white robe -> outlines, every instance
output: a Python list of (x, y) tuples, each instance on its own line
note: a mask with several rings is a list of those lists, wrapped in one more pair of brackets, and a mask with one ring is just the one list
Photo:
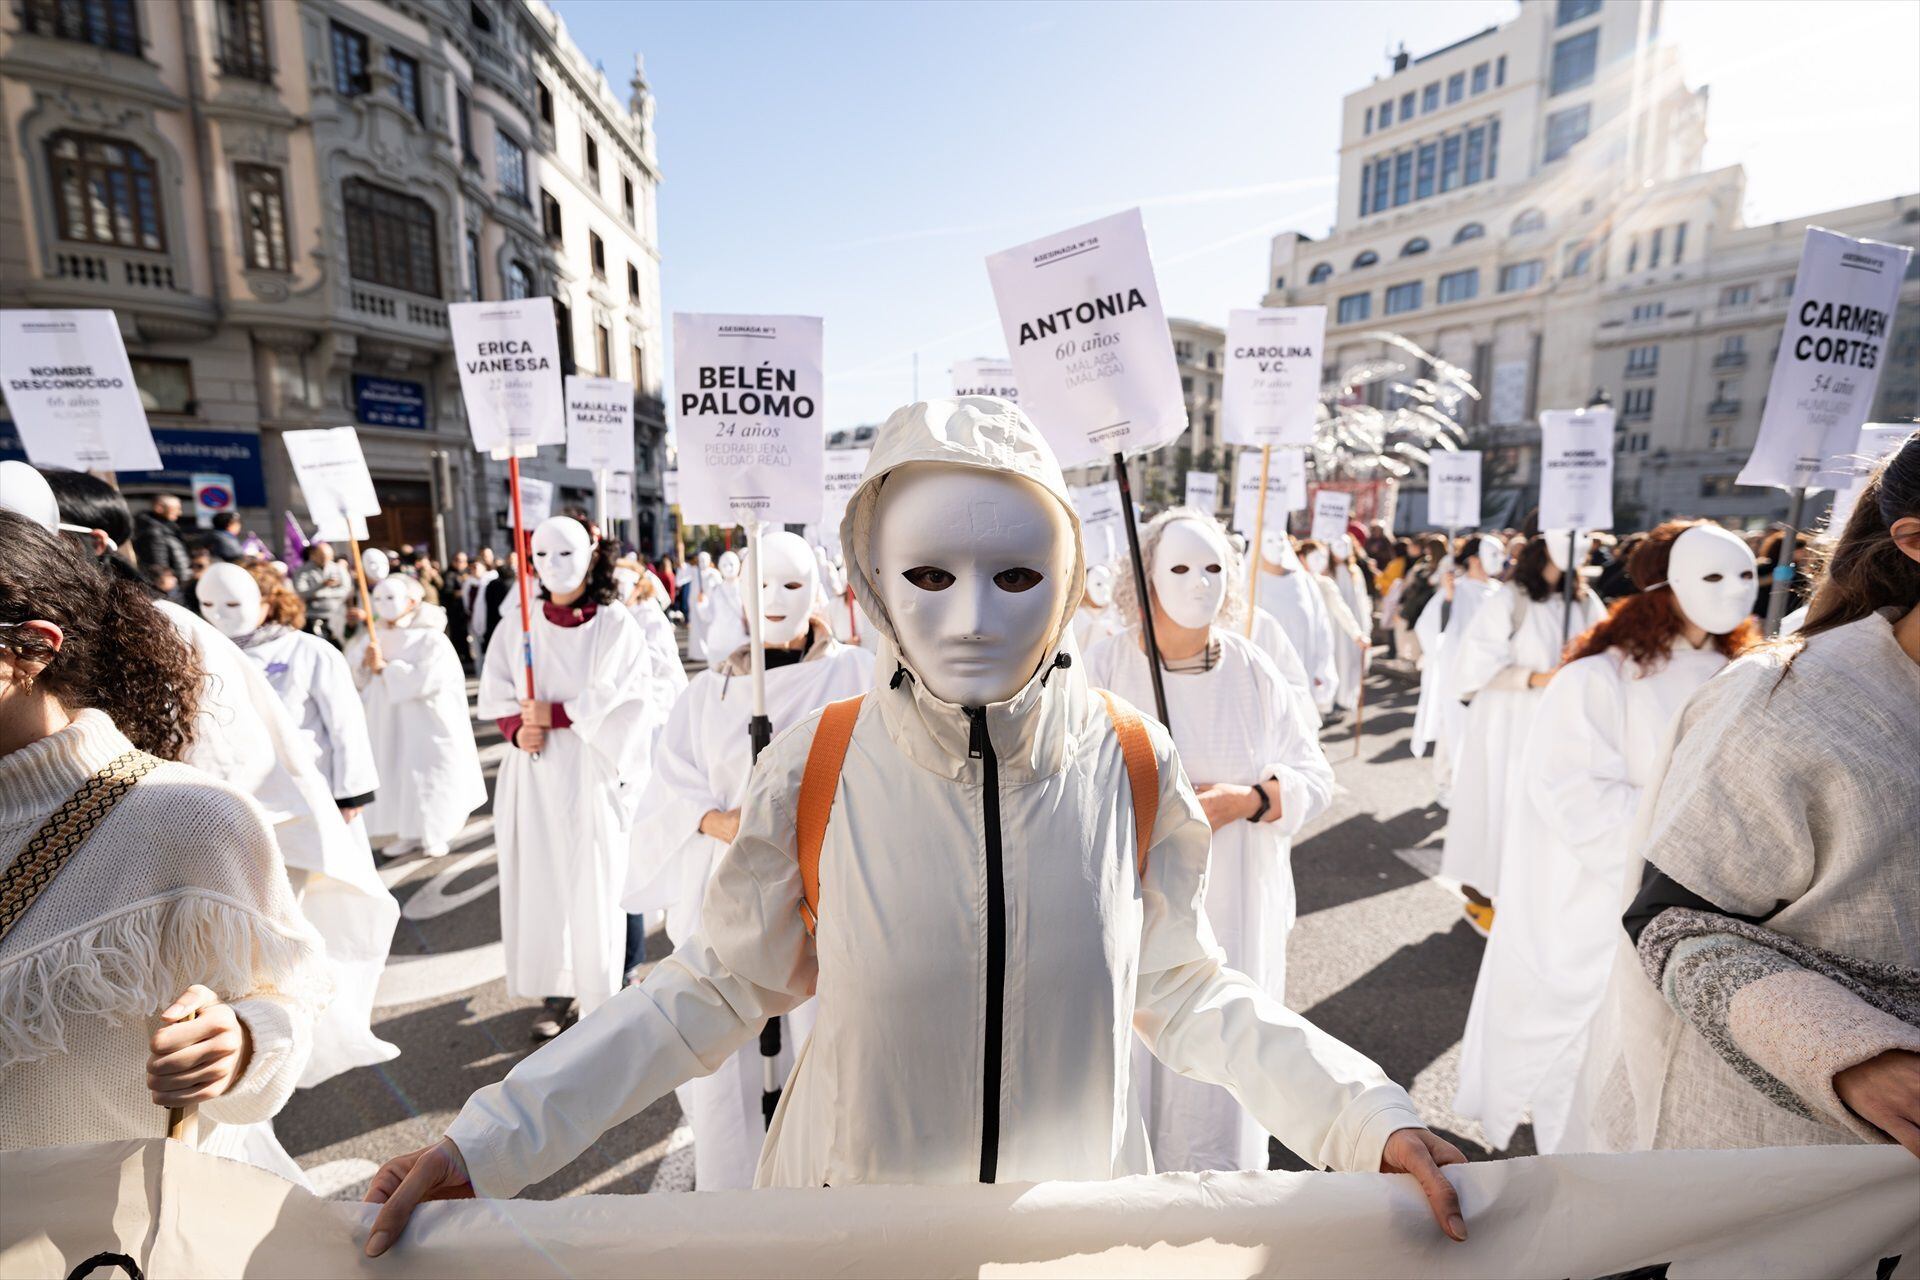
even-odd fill
[[(517, 998), (576, 997), (585, 1015), (607, 1001), (621, 988), (626, 921), (620, 905), (633, 803), (667, 706), (645, 639), (625, 608), (614, 604), (577, 626), (562, 627), (548, 620), (542, 608), (532, 615), (534, 696), (564, 706), (571, 726), (549, 731), (538, 758), (518, 748), (508, 751), (497, 778), (494, 814), (501, 881), (500, 898), (508, 993)], [(518, 612), (503, 616), (486, 653), (477, 714), (488, 719), (517, 715), (526, 690)]]
[(1302, 570), (1282, 574), (1262, 566), (1258, 581), (1257, 604), (1275, 617), (1302, 660), (1310, 680), (1315, 704), (1323, 716), (1332, 711), (1337, 687), (1333, 625), (1313, 575)]
[(1539, 1153), (1555, 1154), (1560, 1148), (1593, 1021), (1603, 999), (1622, 934), (1621, 908), (1635, 856), (1631, 835), (1640, 798), (1656, 776), (1673, 723), (1688, 699), (1727, 662), (1715, 647), (1694, 650), (1681, 640), (1666, 663), (1648, 673), (1616, 650), (1577, 660), (1559, 672), (1541, 696), (1520, 769), (1524, 805), (1540, 838), (1531, 848), (1512, 848), (1502, 867), (1498, 921), (1485, 950), (1464, 1035), (1455, 1112), (1482, 1121), (1491, 1147), (1501, 1150), (1530, 1111)]
[(376, 676), (364, 665), (368, 642), (364, 631), (348, 642), (348, 663), (371, 727), (383, 785), (364, 815), (370, 835), (442, 847), (451, 843), (473, 813), (485, 804), (486, 791), (466, 699), (465, 676), (450, 640), (444, 635), (444, 613), (423, 603), (397, 625), (380, 622), (377, 635), (386, 667)]
[(1413, 630), (1419, 642), (1421, 679), (1409, 750), (1417, 757), (1424, 755), (1429, 745), (1436, 746), (1436, 773), (1442, 778), (1442, 794), (1447, 793), (1451, 767), (1465, 726), (1467, 707), (1454, 698), (1442, 696), (1442, 691), (1451, 687), (1451, 669), (1458, 651), (1457, 641), (1482, 605), (1500, 591), (1500, 582), (1457, 576), (1450, 612), (1443, 592), (1435, 592), (1422, 611)]
[[(1217, 782), (1250, 785), (1268, 776), (1280, 780), (1280, 818), (1270, 823), (1232, 822), (1214, 832), (1204, 908), (1229, 965), (1242, 972), (1276, 1001), (1284, 1001), (1286, 942), (1295, 914), (1295, 890), (1289, 862), (1292, 836), (1327, 808), (1333, 791), (1333, 772), (1318, 743), (1318, 716), (1301, 704), (1259, 647), (1244, 637), (1215, 628), (1222, 650), (1219, 665), (1204, 673), (1162, 673), (1176, 750), (1196, 790)], [(1267, 1169), (1267, 1134), (1223, 1087), (1181, 1077), (1140, 1049), (1135, 1050), (1142, 1109), (1157, 1170)], [(1150, 678), (1136, 629), (1100, 643), (1087, 658), (1089, 684), (1111, 690), (1138, 706), (1152, 706)]]
[(1311, 576), (1321, 595), (1332, 630), (1332, 644), (1335, 674), (1335, 705), (1344, 710), (1350, 710), (1357, 706), (1362, 675), (1360, 643), (1364, 635), (1361, 624), (1352, 611), (1348, 600), (1336, 581), (1330, 576), (1316, 574)]
[(1336, 675), (1338, 686), (1336, 700), (1343, 708), (1358, 705), (1360, 687), (1369, 664), (1368, 650), (1371, 646), (1373, 617), (1371, 598), (1356, 571), (1345, 562), (1335, 562), (1330, 569), (1330, 576), (1338, 596), (1356, 626), (1350, 637), (1336, 638)]
[(680, 658), (679, 647), (673, 624), (662, 606), (654, 599), (645, 599), (627, 606), (629, 612), (639, 626), (645, 639), (655, 655), (662, 675), (675, 695), (687, 684), (686, 672)]
[(687, 657), (695, 661), (707, 661), (711, 655), (706, 642), (708, 632), (713, 625), (718, 605), (717, 593), (723, 581), (717, 570), (710, 567), (703, 569), (696, 565), (687, 570), (690, 581), (687, 598)]
[(712, 615), (704, 636), (704, 650), (709, 663), (719, 663), (748, 641), (749, 636), (741, 583), (737, 578), (731, 581), (721, 578), (710, 599), (713, 606)]
[(1451, 680), (1442, 695), (1456, 699), (1472, 695), (1465, 732), (1456, 762), (1441, 873), (1497, 898), (1502, 864), (1508, 850), (1532, 851), (1539, 837), (1519, 781), (1528, 736), (1543, 690), (1527, 687), (1528, 674), (1555, 669), (1567, 639), (1601, 620), (1604, 611), (1595, 592), (1587, 591), (1574, 604), (1571, 632), (1563, 639), (1564, 598), (1557, 594), (1536, 603), (1514, 584), (1502, 584), (1461, 634)]
[(1072, 619), (1072, 630), (1077, 647), (1082, 654), (1087, 654), (1103, 640), (1124, 630), (1124, 624), (1116, 607), (1112, 605), (1097, 610), (1083, 600)]
[[(668, 935), (679, 948), (698, 927), (708, 882), (726, 846), (699, 831), (700, 820), (709, 810), (728, 811), (743, 805), (752, 765), (748, 736), (752, 694), (748, 677), (711, 669), (696, 674), (675, 703), (656, 748), (652, 779), (641, 802), (642, 820), (634, 826), (625, 908), (638, 915), (665, 909)], [(762, 1117), (763, 1059), (756, 1039), (727, 1058), (715, 1073), (684, 1082), (675, 1090), (694, 1133), (695, 1186), (702, 1191), (751, 1188), (767, 1130)], [(873, 658), (868, 652), (829, 641), (816, 626), (816, 654), (804, 661), (766, 671), (767, 711), (776, 736), (828, 703), (867, 692), (872, 684)], [(785, 1017), (775, 1076), (784, 1081), (814, 1023), (815, 1007), (810, 1000)]]
[(1283, 680), (1287, 683), (1300, 707), (1306, 723), (1317, 725), (1320, 717), (1310, 678), (1299, 654), (1276, 619), (1264, 609), (1253, 606), (1254, 618), (1251, 639), (1272, 661)]

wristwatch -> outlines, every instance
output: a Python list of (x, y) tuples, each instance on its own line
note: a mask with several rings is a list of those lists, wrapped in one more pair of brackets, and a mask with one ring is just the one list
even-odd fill
[(1254, 788), (1258, 797), (1258, 806), (1254, 813), (1245, 819), (1251, 823), (1260, 823), (1271, 807), (1271, 798), (1262, 784), (1256, 784)]

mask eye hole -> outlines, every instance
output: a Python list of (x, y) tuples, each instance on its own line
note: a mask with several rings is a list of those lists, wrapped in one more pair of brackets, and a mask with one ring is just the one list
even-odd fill
[(1023, 593), (1038, 585), (1044, 580), (1044, 576), (1035, 569), (1021, 567), (1005, 570), (995, 575), (993, 581), (1002, 590), (1011, 593)]
[(801, 589), (802, 584), (797, 581), (791, 581), (781, 584), (785, 590), (797, 590)]
[(1743, 581), (1752, 581), (1756, 576), (1754, 570), (1744, 570), (1740, 576)]
[(1222, 570), (1222, 566), (1217, 563), (1211, 563), (1206, 566), (1206, 571), (1213, 574), (1219, 574)]
[(932, 592), (943, 591), (954, 584), (956, 580), (953, 574), (946, 570), (931, 566), (920, 566), (903, 572), (902, 577), (921, 590)]
[(1723, 580), (1723, 575), (1717, 572), (1705, 575), (1704, 580), (1709, 583), (1717, 583)]
[(1170, 567), (1170, 572), (1176, 575), (1186, 575), (1189, 571), (1189, 566), (1185, 564), (1177, 564)]

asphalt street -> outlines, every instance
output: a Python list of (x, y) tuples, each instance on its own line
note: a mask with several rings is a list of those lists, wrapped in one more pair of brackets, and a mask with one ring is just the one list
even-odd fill
[[(1363, 731), (1356, 740), (1351, 716), (1322, 733), (1341, 787), (1333, 805), (1293, 846), (1300, 915), (1289, 945), (1288, 1004), (1367, 1054), (1410, 1091), (1429, 1123), (1477, 1159), (1486, 1156), (1478, 1127), (1451, 1114), (1459, 1047), (1483, 943), (1464, 920), (1458, 888), (1435, 877), (1446, 813), (1434, 805), (1428, 762), (1414, 759), (1407, 748), (1415, 700), (1412, 682), (1382, 665), (1368, 681)], [(539, 1004), (506, 994), (491, 813), (482, 811), (443, 859), (403, 858), (381, 868), (404, 911), (378, 998), (375, 1030), (402, 1050), (389, 1064), (352, 1071), (297, 1095), (275, 1123), (278, 1135), (321, 1194), (357, 1199), (381, 1159), (434, 1141), (471, 1092), (501, 1077), (533, 1047), (527, 1035)], [(692, 1189), (692, 1140), (671, 1094), (609, 1132), (572, 1165), (525, 1192), (532, 1198)], [(476, 725), (489, 782), (507, 748), (489, 723)], [(1531, 1154), (1531, 1131), (1523, 1128), (1505, 1155)], [(648, 940), (654, 960), (668, 949), (663, 935)], [(1306, 1168), (1276, 1145), (1281, 1167)]]

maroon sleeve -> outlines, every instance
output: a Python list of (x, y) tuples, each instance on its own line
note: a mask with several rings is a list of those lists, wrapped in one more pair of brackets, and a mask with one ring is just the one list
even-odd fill
[(557, 729), (570, 727), (571, 721), (564, 704), (560, 702), (550, 703), (550, 711), (551, 727)]
[(514, 745), (515, 736), (522, 725), (522, 715), (514, 714), (497, 719), (496, 723), (505, 739), (510, 746)]

